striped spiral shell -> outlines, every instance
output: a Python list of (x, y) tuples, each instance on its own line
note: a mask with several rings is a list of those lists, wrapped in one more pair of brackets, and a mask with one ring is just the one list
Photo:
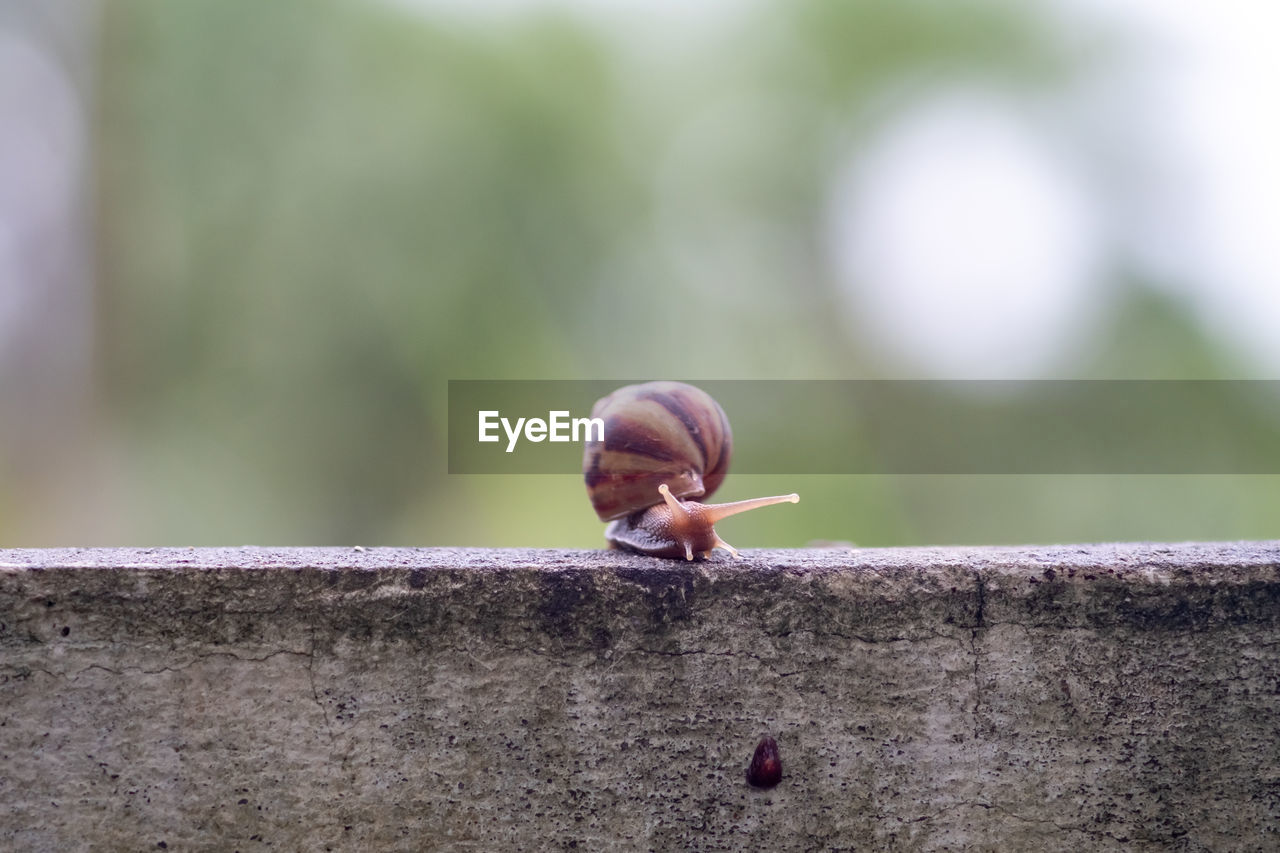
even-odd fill
[(592, 505), (602, 522), (623, 518), (662, 502), (658, 487), (665, 483), (676, 498), (707, 498), (719, 487), (727, 472), (731, 452), (732, 438), (728, 420), (718, 403), (702, 390), (683, 383), (664, 381), (623, 387), (595, 403), (591, 416), (604, 419), (604, 441), (589, 442), (584, 453), (584, 477)]

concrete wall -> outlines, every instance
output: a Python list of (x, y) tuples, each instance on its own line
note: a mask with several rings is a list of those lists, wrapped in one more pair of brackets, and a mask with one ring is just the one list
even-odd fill
[[(225, 549), (0, 551), (0, 850), (566, 849), (1225, 850), (1280, 850), (1280, 542), (991, 549), (756, 551), (741, 560), (687, 564), (602, 552), (420, 549)], [(771, 791), (749, 787), (743, 776), (759, 738), (768, 732), (779, 741), (784, 776)]]

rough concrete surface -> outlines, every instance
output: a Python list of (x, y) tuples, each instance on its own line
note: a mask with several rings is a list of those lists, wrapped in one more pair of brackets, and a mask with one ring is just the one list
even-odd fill
[[(583, 850), (1280, 850), (1280, 542), (1009, 548), (756, 551), (693, 565), (611, 552), (431, 549), (310, 549), (0, 550), (0, 850)], [(769, 791), (748, 787), (743, 774), (762, 735), (776, 736), (783, 764), (782, 783)]]

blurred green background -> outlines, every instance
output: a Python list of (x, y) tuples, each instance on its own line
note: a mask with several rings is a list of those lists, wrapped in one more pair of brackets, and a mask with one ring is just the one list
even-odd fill
[[(538, 3), (422, 4), (348, 0), (110, 0), (88, 3), (31, 0), (0, 11), (0, 546), (86, 545), (357, 544), (598, 547), (602, 535), (576, 471), (560, 476), (450, 476), (445, 472), (446, 382), (451, 379), (1014, 378), (1276, 378), (1280, 373), (1277, 246), (1243, 237), (1275, 227), (1267, 209), (1220, 201), (1214, 151), (1177, 132), (1201, 125), (1174, 109), (1192, 60), (1152, 30), (1065, 4), (884, 2), (679, 5)], [(740, 548), (842, 540), (868, 545), (1268, 538), (1280, 536), (1280, 477), (1243, 477), (766, 477), (729, 474), (724, 500), (798, 490), (803, 502), (725, 522), (722, 534)], [(1266, 100), (1279, 80), (1254, 74), (1241, 97)], [(1254, 115), (1260, 140), (1277, 138), (1274, 106)], [(1229, 141), (1254, 128), (1232, 126), (1233, 113), (1219, 122)], [(1251, 175), (1264, 202), (1275, 174)]]

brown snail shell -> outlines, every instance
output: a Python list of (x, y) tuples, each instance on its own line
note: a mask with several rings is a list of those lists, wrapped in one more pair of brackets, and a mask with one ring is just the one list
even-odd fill
[(584, 477), (592, 504), (602, 522), (622, 518), (660, 502), (658, 487), (665, 483), (677, 498), (707, 498), (723, 483), (733, 444), (728, 420), (718, 403), (701, 389), (679, 382), (652, 382), (623, 387), (595, 403), (590, 416), (604, 420), (604, 442), (588, 442), (584, 454)]
[(623, 387), (595, 403), (591, 416), (604, 419), (604, 440), (589, 442), (584, 453), (584, 481), (599, 519), (610, 522), (605, 533), (610, 546), (655, 556), (690, 559), (709, 556), (716, 547), (738, 553), (715, 534), (714, 523), (722, 518), (763, 505), (798, 501), (797, 494), (714, 505), (700, 503), (718, 488), (727, 473), (732, 447), (732, 436), (728, 420), (719, 404), (701, 389), (679, 382), (653, 382)]

